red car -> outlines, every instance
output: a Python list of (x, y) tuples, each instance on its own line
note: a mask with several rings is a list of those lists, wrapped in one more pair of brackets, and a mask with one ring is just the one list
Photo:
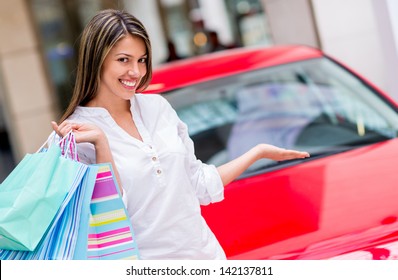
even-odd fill
[(262, 160), (252, 166), (240, 177), (225, 188), (225, 198), (222, 202), (202, 207), (202, 213), (230, 259), (398, 259), (398, 149), (398, 107), (394, 101), (365, 79), (319, 50), (302, 46), (282, 46), (280, 47), (235, 49), (175, 62), (155, 68), (148, 93), (161, 93), (168, 99), (182, 120), (187, 123), (199, 159), (210, 164), (219, 165), (238, 156), (258, 143), (267, 143), (291, 149), (305, 150), (311, 153), (311, 158), (282, 162)]

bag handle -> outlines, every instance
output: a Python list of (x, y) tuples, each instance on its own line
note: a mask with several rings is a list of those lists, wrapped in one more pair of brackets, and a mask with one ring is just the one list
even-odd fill
[(36, 152), (37, 153), (41, 152), (44, 148), (46, 145), (47, 144), (48, 144), (50, 139), (52, 139), (53, 143), (54, 143), (55, 138), (56, 134), (54, 130), (47, 139), (42, 145)]
[[(77, 151), (77, 147), (75, 137), (73, 131), (71, 130), (59, 141), (58, 142), (59, 147), (60, 145), (61, 151), (61, 155), (65, 157), (65, 158), (69, 158), (76, 161), (79, 161), (79, 159)], [(52, 138), (52, 142), (50, 146), (55, 143), (55, 138), (56, 140), (57, 135), (55, 131), (53, 131), (48, 138), (39, 149), (38, 149), (36, 153), (42, 152), (44, 148), (50, 141)]]
[(79, 161), (79, 159), (77, 151), (77, 147), (76, 143), (75, 136), (72, 130), (59, 141), (60, 148), (61, 146), (62, 155), (67, 158), (71, 158), (72, 160)]

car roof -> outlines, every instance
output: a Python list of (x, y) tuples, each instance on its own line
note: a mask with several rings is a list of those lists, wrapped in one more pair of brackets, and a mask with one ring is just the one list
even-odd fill
[(212, 53), (164, 64), (154, 67), (152, 80), (150, 86), (144, 91), (147, 93), (157, 93), (166, 92), (178, 88), (206, 81), (224, 77), (252, 70), (279, 65), (302, 60), (321, 57), (323, 54), (320, 50), (310, 47), (298, 45), (292, 46), (283, 46), (261, 47), (239, 48)]

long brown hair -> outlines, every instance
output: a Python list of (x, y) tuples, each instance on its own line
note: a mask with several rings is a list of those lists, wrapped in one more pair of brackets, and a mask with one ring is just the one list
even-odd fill
[(143, 91), (148, 85), (152, 76), (152, 61), (151, 46), (148, 34), (143, 24), (134, 16), (126, 12), (110, 9), (99, 11), (93, 18), (92, 18), (83, 30), (80, 41), (79, 58), (77, 67), (76, 80), (71, 101), (65, 112), (61, 118), (60, 122), (64, 121), (73, 113), (77, 106), (84, 106), (95, 97), (99, 85), (102, 66), (105, 59), (111, 48), (122, 38), (129, 34), (142, 38), (146, 46), (147, 58), (146, 66), (147, 70), (145, 75), (141, 80), (136, 91)]

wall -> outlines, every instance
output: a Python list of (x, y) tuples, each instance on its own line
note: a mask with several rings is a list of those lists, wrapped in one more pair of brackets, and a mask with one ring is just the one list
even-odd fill
[(382, 47), (381, 55), (383, 59), (384, 67), (383, 75), (385, 80), (384, 89), (392, 95), (395, 100), (398, 100), (398, 80), (397, 76), (398, 72), (398, 1), (394, 0), (373, 0), (373, 7), (375, 12), (377, 25), (379, 31), (380, 43)]
[(29, 16), (25, 0), (16, 0), (12, 1), (0, 1), (0, 35), (1, 41), (0, 48), (0, 52), (1, 94), (1, 102), (7, 116), (6, 123), (10, 135), (13, 151), (17, 161), (28, 152), (35, 152), (47, 138), (48, 135), (51, 131), (50, 121), (53, 120), (55, 115), (53, 103), (43, 61), (42, 61), (38, 46), (37, 38), (32, 27), (32, 23)]
[(384, 60), (382, 54), (384, 51), (380, 43), (378, 25), (377, 27), (376, 17), (371, 0), (312, 0), (316, 22), (322, 48), (325, 52), (342, 61), (348, 66), (351, 67), (382, 89), (386, 90), (385, 69)]
[(311, 4), (309, 0), (262, 0), (262, 1), (268, 20), (270, 26), (274, 44), (302, 44), (315, 47), (319, 47), (318, 36), (312, 13)]
[(216, 31), (219, 37), (221, 43), (228, 45), (234, 43), (234, 39), (229, 23), (227, 12), (227, 8), (223, 0), (199, 0), (201, 12), (204, 20), (205, 28), (211, 30)]
[(161, 24), (160, 14), (159, 13), (156, 0), (136, 1), (124, 0), (124, 4), (125, 10), (137, 17), (141, 21), (145, 27), (149, 35), (151, 41), (153, 60), (153, 65), (160, 64), (167, 55), (166, 41)]

